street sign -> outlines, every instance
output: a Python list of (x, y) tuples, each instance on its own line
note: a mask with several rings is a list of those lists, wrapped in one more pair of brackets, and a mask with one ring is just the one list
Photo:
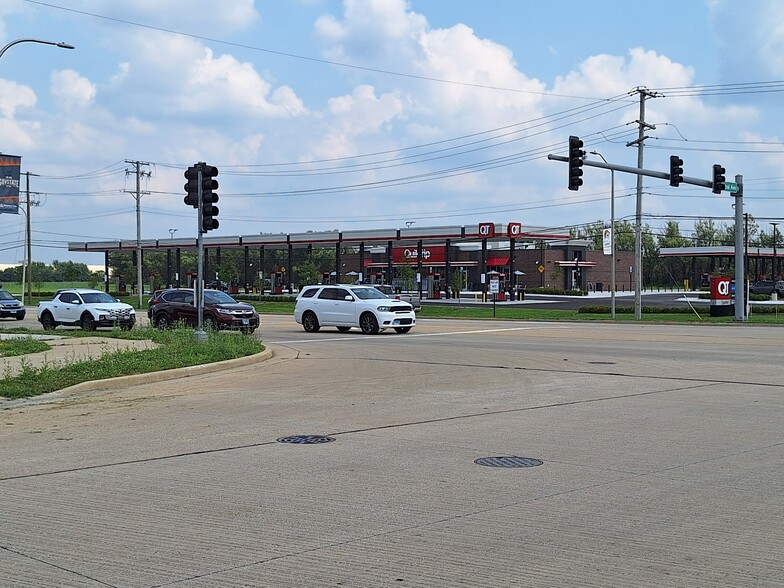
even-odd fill
[(739, 187), (737, 183), (733, 182), (725, 181), (724, 184), (724, 190), (731, 193), (736, 193), (739, 191)]
[(537, 269), (540, 272), (538, 273), (543, 273), (545, 271), (545, 267), (543, 265), (539, 265)]
[(499, 279), (497, 278), (492, 278), (490, 281), (490, 293), (496, 294), (500, 292), (500, 288)]

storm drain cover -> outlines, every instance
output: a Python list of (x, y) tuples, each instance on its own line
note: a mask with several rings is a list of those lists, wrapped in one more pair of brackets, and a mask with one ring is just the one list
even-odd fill
[(544, 464), (541, 460), (532, 458), (513, 456), (501, 456), (499, 457), (485, 457), (477, 459), (473, 462), (479, 465), (493, 467), (515, 468), (534, 467)]
[(294, 436), (281, 437), (276, 440), (281, 443), (300, 444), (319, 444), (326, 443), (336, 440), (332, 437), (319, 435), (292, 435)]

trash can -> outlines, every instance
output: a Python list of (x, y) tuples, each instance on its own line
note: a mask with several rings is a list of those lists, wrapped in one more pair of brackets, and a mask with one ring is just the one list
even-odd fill
[(599, 282), (597, 282), (595, 291), (598, 292), (603, 292), (603, 283)]

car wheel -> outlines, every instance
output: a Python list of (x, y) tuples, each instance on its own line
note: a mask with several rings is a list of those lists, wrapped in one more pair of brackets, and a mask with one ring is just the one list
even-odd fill
[(364, 314), (360, 317), (360, 328), (364, 334), (377, 334), (379, 331), (379, 326), (376, 318), (373, 314), (368, 312)]
[(305, 312), (302, 317), (302, 324), (305, 331), (314, 333), (319, 331), (320, 325), (317, 317), (315, 313), (311, 311)]
[(394, 330), (398, 333), (406, 333), (410, 331), (411, 329), (411, 327), (395, 327)]
[(46, 331), (55, 330), (58, 324), (54, 320), (52, 314), (46, 311), (42, 316), (40, 321), (44, 330)]
[(349, 331), (351, 327), (345, 326), (338, 326), (337, 329), (340, 332), (347, 332)]
[(219, 331), (218, 321), (213, 316), (209, 315), (205, 315), (203, 318), (203, 325), (206, 330)]
[(96, 327), (94, 317), (89, 313), (84, 313), (80, 320), (80, 325), (83, 331), (95, 331)]
[(16, 320), (23, 320), (25, 316), (24, 314), (17, 314), (16, 316)]
[(251, 328), (253, 327), (249, 328), (241, 328), (240, 331), (243, 334), (247, 335), (251, 335), (255, 330), (255, 328)]
[(153, 323), (155, 327), (161, 330), (168, 328), (171, 324), (171, 319), (165, 314), (161, 313), (155, 317)]
[(120, 329), (124, 331), (128, 331), (132, 329), (134, 325), (134, 322), (127, 321), (125, 322), (121, 322), (120, 325)]

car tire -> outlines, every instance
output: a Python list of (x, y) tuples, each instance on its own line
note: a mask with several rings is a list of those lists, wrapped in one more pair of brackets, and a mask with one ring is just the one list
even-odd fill
[(311, 311), (308, 311), (303, 314), (302, 319), (302, 324), (303, 328), (306, 332), (313, 333), (320, 331), (320, 325), (317, 317), (315, 313)]
[(337, 329), (340, 332), (348, 332), (351, 328), (352, 327), (344, 326), (338, 326)]
[(80, 326), (82, 330), (87, 331), (95, 331), (96, 329), (95, 321), (93, 317), (90, 313), (84, 313), (80, 319)]
[(375, 316), (371, 312), (366, 312), (360, 316), (360, 328), (364, 334), (369, 334), (376, 335), (379, 331), (379, 327), (378, 322)]
[(25, 316), (22, 312), (22, 314), (17, 314), (16, 316), (16, 320), (22, 320), (26, 317)]
[(44, 312), (40, 320), (42, 326), (45, 331), (52, 331), (56, 329), (57, 325), (52, 316), (50, 312)]
[(153, 321), (153, 325), (160, 330), (164, 330), (171, 326), (172, 322), (168, 315), (161, 313), (154, 317)]
[(120, 329), (124, 331), (128, 331), (132, 329), (135, 323), (130, 321), (120, 322)]
[(398, 333), (408, 333), (411, 329), (411, 327), (395, 327), (394, 330)]
[(209, 315), (205, 315), (203, 318), (203, 325), (206, 330), (218, 331), (219, 329), (218, 321), (213, 316)]

